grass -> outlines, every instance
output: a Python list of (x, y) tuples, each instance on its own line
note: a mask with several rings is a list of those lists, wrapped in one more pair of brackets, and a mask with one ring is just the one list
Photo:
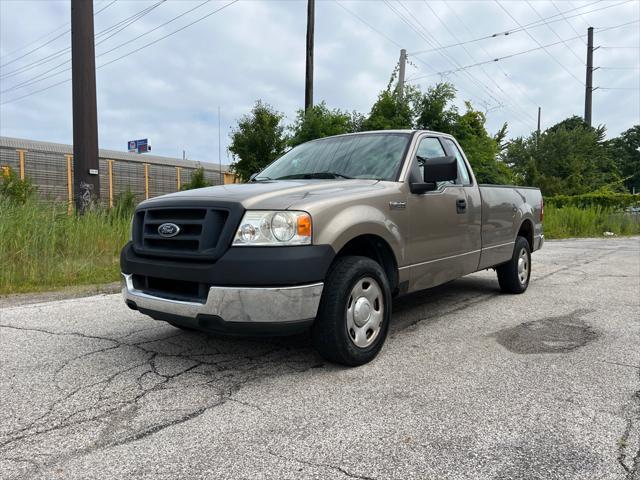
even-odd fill
[(0, 197), (0, 294), (50, 290), (67, 286), (104, 283), (117, 281), (119, 277), (119, 252), (129, 237), (130, 215), (120, 211), (111, 212), (105, 209), (97, 209), (82, 216), (68, 215), (66, 205), (29, 201), (23, 205), (10, 202)]
[(640, 215), (626, 214), (616, 209), (596, 206), (585, 208), (580, 208), (573, 206), (558, 207), (545, 205), (544, 227), (545, 238), (550, 239), (585, 237), (602, 237), (605, 232), (611, 232), (617, 235), (640, 235)]
[[(119, 280), (119, 252), (129, 237), (131, 209), (115, 210), (98, 209), (81, 216), (67, 214), (66, 204), (39, 203), (32, 199), (24, 204), (12, 203), (0, 197), (0, 294), (53, 290), (69, 286), (107, 283)], [(601, 237), (606, 230), (619, 235), (640, 235), (640, 218), (599, 207), (580, 208), (569, 206), (561, 208), (546, 205), (544, 225), (546, 239), (577, 237)]]

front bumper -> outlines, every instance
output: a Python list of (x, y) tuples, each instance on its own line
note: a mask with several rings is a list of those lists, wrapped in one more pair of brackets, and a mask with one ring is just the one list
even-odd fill
[(318, 283), (287, 287), (230, 287), (214, 286), (210, 287), (204, 303), (165, 298), (149, 294), (135, 288), (133, 282), (132, 275), (123, 273), (123, 284), (122, 291), (126, 304), (131, 308), (159, 320), (169, 321), (187, 327), (207, 331), (221, 331), (227, 333), (250, 333), (273, 332), (303, 329), (310, 325), (316, 316), (323, 288), (323, 283)]

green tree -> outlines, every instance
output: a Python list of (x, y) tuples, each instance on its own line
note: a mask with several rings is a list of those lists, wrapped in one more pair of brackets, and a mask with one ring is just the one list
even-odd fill
[(515, 178), (519, 184), (539, 186), (545, 196), (562, 194), (575, 195), (601, 190), (619, 191), (623, 189), (618, 169), (604, 140), (605, 134), (605, 127), (590, 127), (579, 117), (575, 116), (564, 120), (546, 130), (538, 137), (536, 132), (525, 138), (518, 138), (511, 142), (503, 154), (504, 161), (513, 168)]
[(630, 191), (640, 192), (640, 125), (636, 125), (624, 132), (618, 137), (611, 139), (607, 144), (611, 157), (616, 164), (621, 175), (625, 186)]
[(474, 110), (470, 102), (466, 102), (466, 112), (456, 119), (451, 132), (461, 145), (474, 171), (478, 183), (497, 184), (509, 184), (513, 182), (512, 173), (508, 166), (498, 159), (498, 153), (499, 145), (495, 138), (489, 135), (485, 127), (486, 117), (484, 113)]
[(401, 98), (396, 90), (391, 90), (390, 87), (380, 93), (369, 114), (362, 123), (362, 130), (368, 131), (373, 130), (404, 129), (409, 129), (413, 128), (414, 109), (411, 107), (418, 91), (412, 87), (408, 87), (405, 91), (403, 98)]
[(190, 179), (188, 183), (182, 185), (181, 190), (188, 190), (202, 188), (207, 187), (213, 185), (205, 179), (205, 171), (203, 167), (199, 166), (192, 173)]
[(416, 128), (437, 131), (445, 133), (452, 133), (459, 118), (459, 113), (457, 108), (452, 103), (456, 97), (456, 89), (450, 83), (440, 83), (431, 87), (422, 95), (417, 103), (416, 122)]
[(486, 118), (485, 114), (474, 109), (470, 102), (465, 102), (465, 111), (462, 115), (454, 103), (456, 96), (456, 89), (450, 83), (440, 83), (431, 87), (414, 102), (415, 106), (416, 127), (420, 129), (432, 130), (450, 134), (458, 140), (471, 164), (478, 182), (493, 184), (507, 184), (513, 181), (510, 169), (497, 158), (501, 145), (506, 135), (506, 123), (493, 138), (486, 130)]
[(298, 110), (295, 122), (290, 128), (292, 135), (289, 140), (289, 145), (294, 146), (315, 139), (358, 131), (362, 122), (361, 116), (357, 112), (350, 113), (337, 109), (329, 110), (324, 101), (315, 105), (306, 112), (302, 109)]
[(238, 122), (237, 126), (232, 130), (229, 150), (232, 154), (234, 160), (230, 168), (246, 182), (252, 173), (258, 172), (285, 152), (287, 139), (284, 133), (284, 127), (282, 123), (283, 115), (275, 110), (270, 106), (258, 100), (248, 115), (244, 115)]

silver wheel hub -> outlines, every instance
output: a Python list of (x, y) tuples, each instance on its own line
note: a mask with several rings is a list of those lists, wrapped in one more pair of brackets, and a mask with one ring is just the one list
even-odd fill
[(365, 348), (371, 345), (377, 337), (380, 331), (382, 322), (384, 315), (384, 305), (382, 289), (376, 280), (370, 277), (366, 277), (357, 281), (353, 287), (348, 299), (346, 311), (346, 322), (347, 332), (351, 340), (357, 347)]
[(370, 318), (372, 308), (370, 303), (368, 299), (364, 297), (359, 297), (356, 302), (354, 309), (354, 321), (357, 326), (360, 327), (364, 326)]
[(528, 281), (529, 267), (529, 258), (526, 249), (522, 248), (520, 252), (518, 260), (518, 275), (520, 283), (523, 285)]

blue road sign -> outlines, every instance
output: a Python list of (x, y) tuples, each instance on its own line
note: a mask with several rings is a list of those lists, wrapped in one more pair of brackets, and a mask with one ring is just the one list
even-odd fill
[(148, 139), (141, 139), (139, 140), (133, 140), (128, 142), (128, 151), (131, 152), (144, 153), (149, 151), (152, 149), (148, 143)]

